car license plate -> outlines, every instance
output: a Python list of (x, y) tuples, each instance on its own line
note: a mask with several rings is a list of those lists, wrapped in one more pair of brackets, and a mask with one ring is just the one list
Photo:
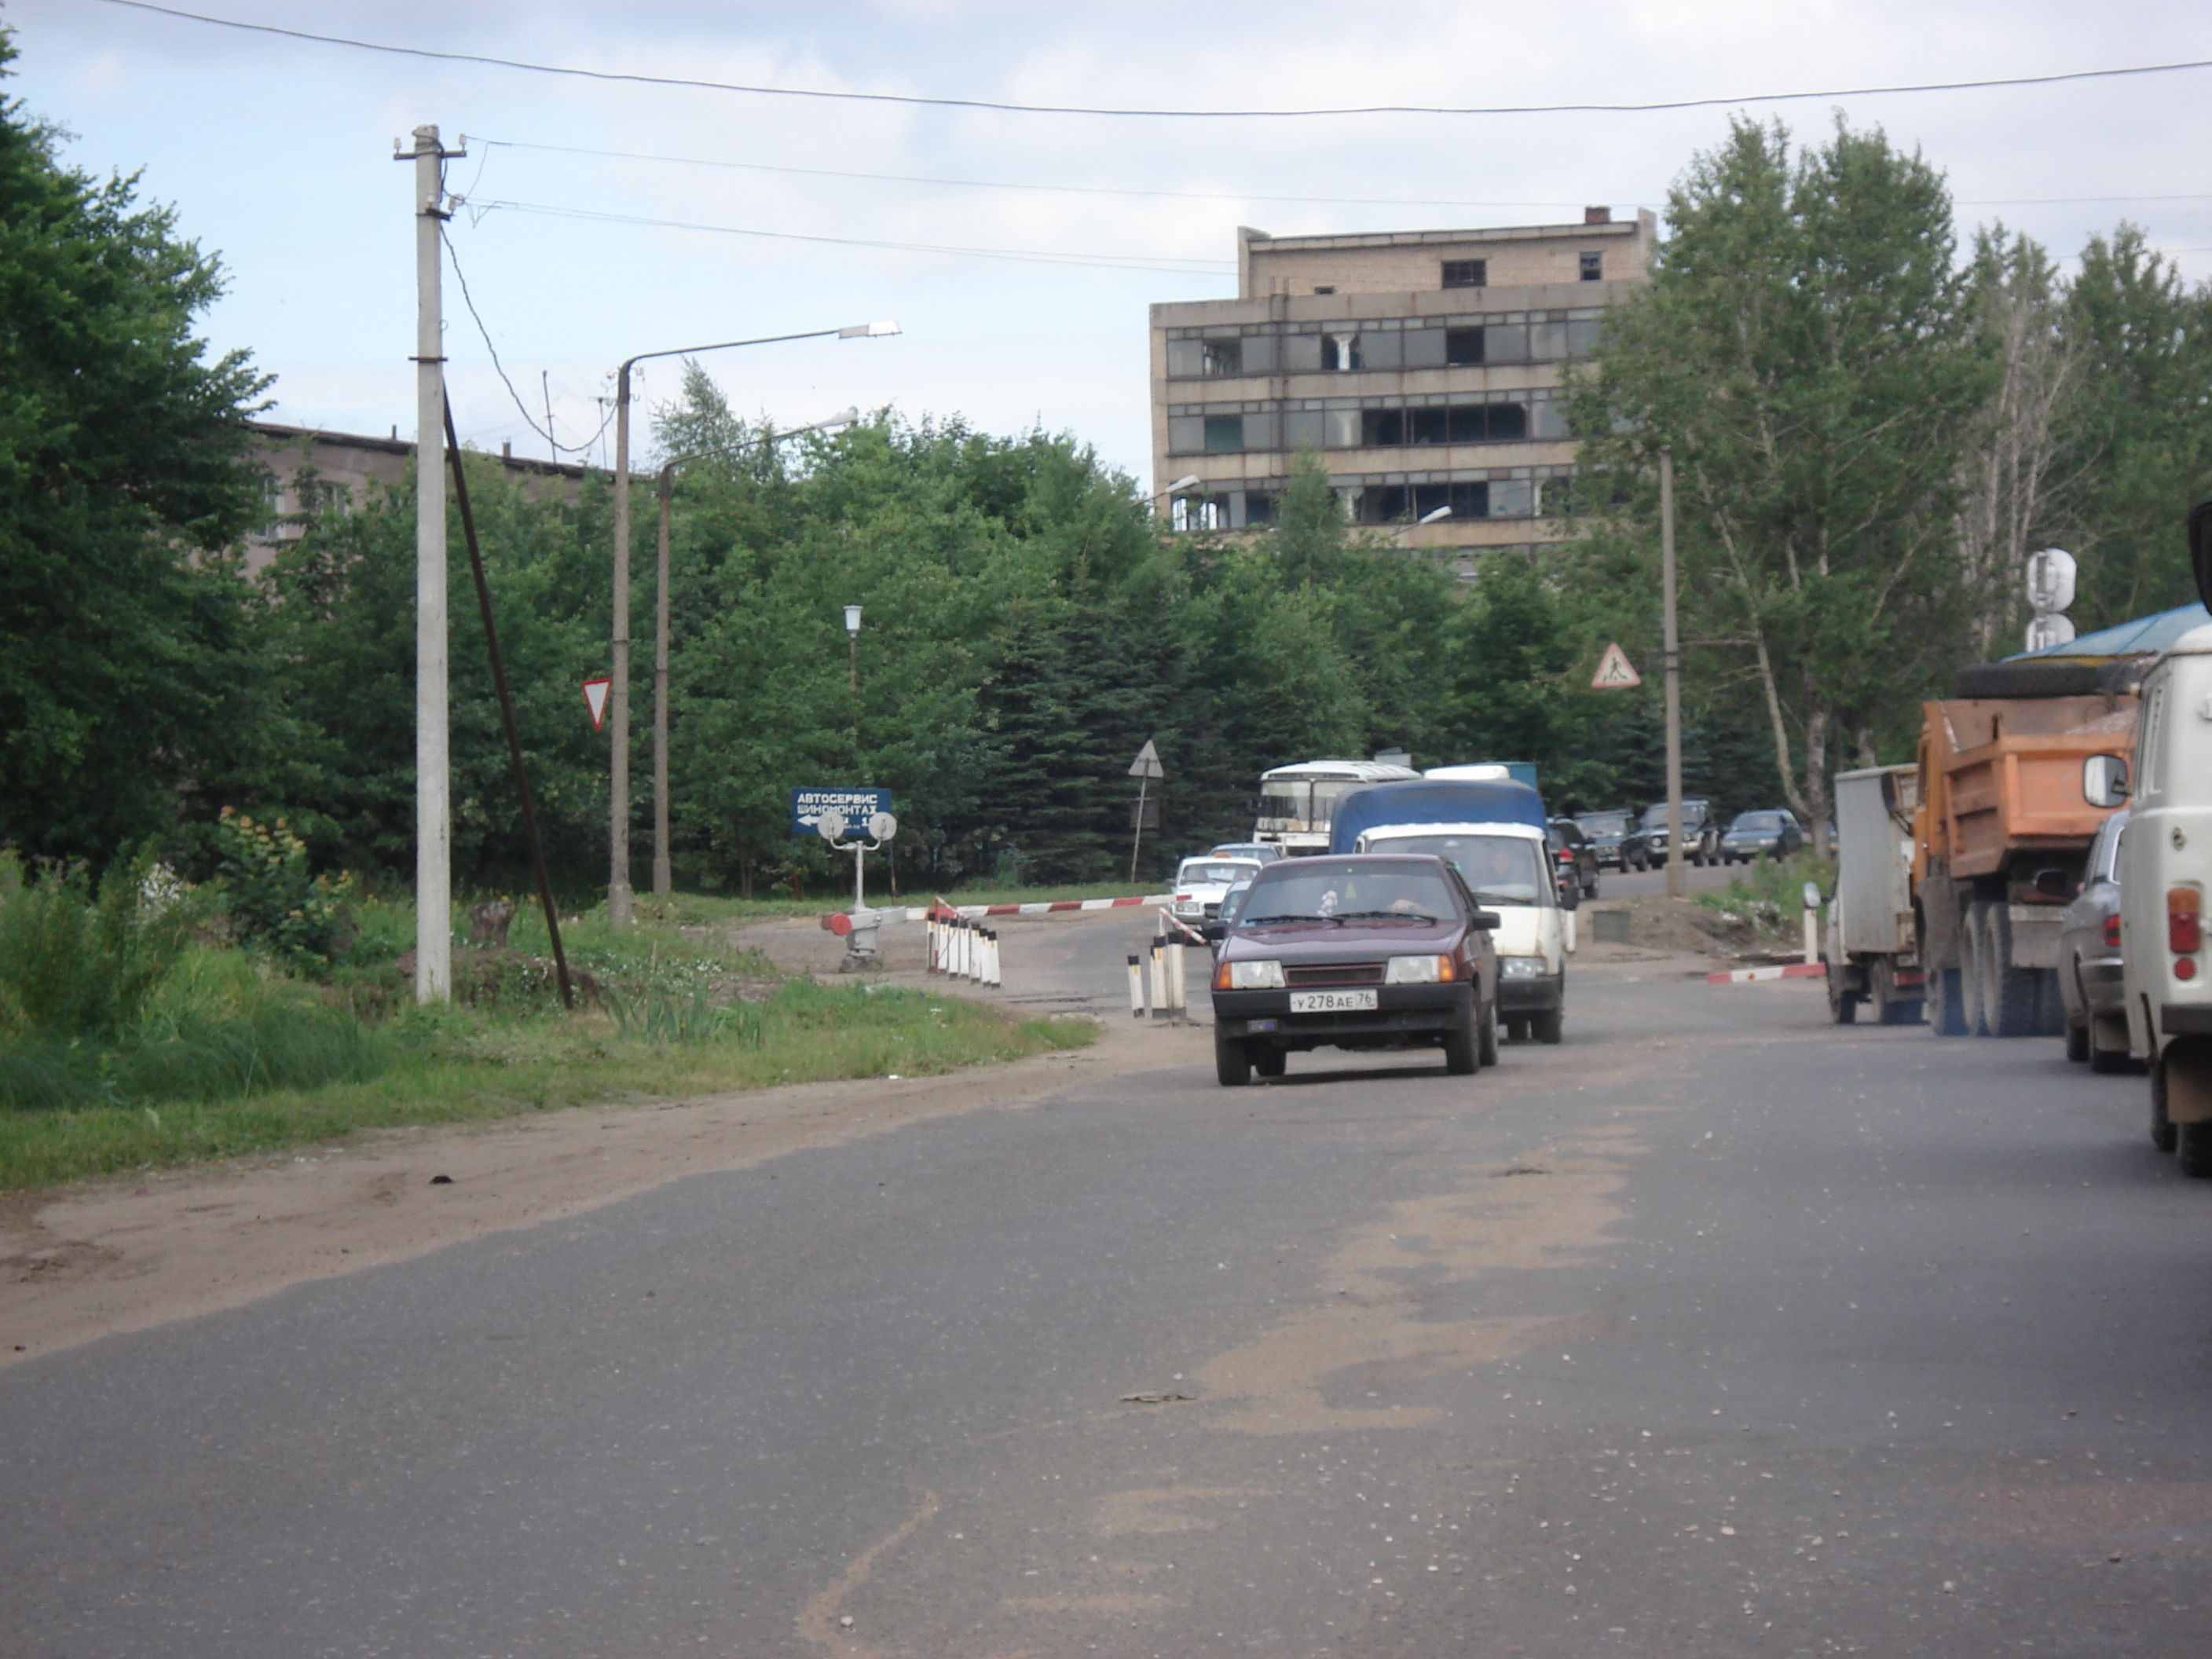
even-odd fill
[(1335, 991), (1325, 990), (1294, 991), (1290, 994), (1290, 1006), (1291, 1013), (1313, 1013), (1346, 1012), (1373, 1012), (1378, 1008), (1378, 993), (1371, 988)]

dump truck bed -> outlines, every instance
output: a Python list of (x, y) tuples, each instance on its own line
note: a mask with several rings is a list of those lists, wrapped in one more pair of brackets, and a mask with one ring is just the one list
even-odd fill
[(1923, 799), (1914, 871), (1916, 879), (1925, 879), (1932, 864), (1955, 879), (1992, 875), (2007, 870), (2016, 854), (2038, 851), (2080, 853), (2111, 811), (2087, 805), (2081, 790), (2082, 763), (2094, 753), (2132, 753), (2136, 700), (2130, 696), (2096, 696), (2047, 698), (1932, 702), (1924, 705), (1920, 764)]

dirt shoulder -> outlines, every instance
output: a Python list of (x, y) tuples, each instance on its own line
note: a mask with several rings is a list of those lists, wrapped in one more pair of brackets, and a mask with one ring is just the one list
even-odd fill
[(815, 1084), (709, 1097), (574, 1110), (479, 1125), (368, 1133), (316, 1151), (0, 1197), (0, 1365), (258, 1299), (294, 1285), (408, 1259), (453, 1243), (572, 1216), (687, 1175), (743, 1167), (803, 1149), (842, 1143), (926, 1120), (981, 1109), (1019, 1109), (1086, 1079), (1205, 1060), (1206, 1032), (1109, 1026), (1094, 1046), (941, 1077)]

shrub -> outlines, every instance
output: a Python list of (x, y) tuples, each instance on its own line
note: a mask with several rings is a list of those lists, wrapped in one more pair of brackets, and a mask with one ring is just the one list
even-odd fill
[(353, 932), (347, 905), (351, 878), (309, 877), (306, 847), (281, 818), (267, 823), (225, 807), (217, 827), (218, 875), (228, 909), (241, 936), (287, 960), (305, 966), (325, 966), (344, 952)]
[(94, 895), (82, 866), (49, 866), (27, 884), (15, 855), (0, 852), (0, 1028), (45, 1038), (106, 1037), (131, 1024), (187, 945), (198, 909), (172, 874), (155, 863), (149, 850), (131, 861), (110, 865)]

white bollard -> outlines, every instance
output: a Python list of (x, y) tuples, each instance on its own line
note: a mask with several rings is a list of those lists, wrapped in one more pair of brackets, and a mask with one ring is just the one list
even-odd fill
[(1132, 1017), (1141, 1020), (1146, 1013), (1141, 957), (1133, 953), (1127, 956), (1127, 977)]
[(1817, 935), (1817, 921), (1819, 913), (1815, 908), (1807, 907), (1802, 912), (1802, 952), (1804, 963), (1808, 966), (1817, 964), (1820, 960)]
[(1151, 1014), (1154, 1019), (1170, 1018), (1170, 1012), (1166, 1002), (1165, 967), (1165, 943), (1157, 937), (1151, 945), (1149, 955), (1150, 996)]
[(1187, 1011), (1186, 945), (1180, 937), (1170, 940), (1167, 949), (1168, 997), (1171, 1019), (1182, 1020)]
[(995, 930), (988, 930), (985, 935), (985, 969), (984, 984), (994, 988), (1001, 985), (999, 937)]

